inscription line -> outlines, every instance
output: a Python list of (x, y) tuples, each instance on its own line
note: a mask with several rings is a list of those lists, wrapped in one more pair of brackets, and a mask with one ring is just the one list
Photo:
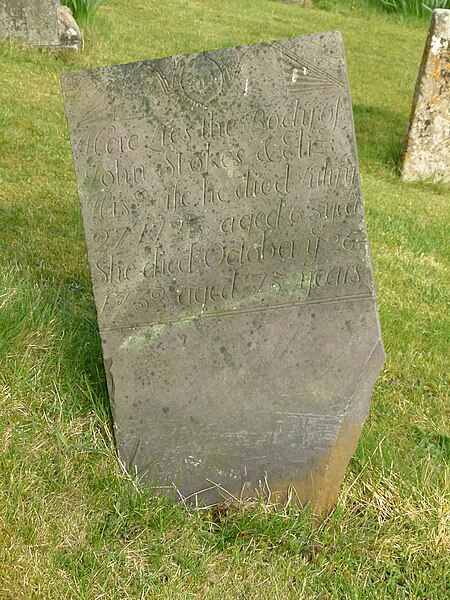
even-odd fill
[(112, 327), (99, 328), (100, 332), (128, 329), (132, 329), (148, 325), (150, 326), (157, 325), (161, 325), (193, 320), (211, 318), (256, 312), (267, 311), (272, 311), (278, 309), (285, 309), (308, 305), (325, 304), (332, 304), (344, 301), (348, 301), (360, 299), (373, 299), (372, 294), (358, 294), (326, 299), (305, 301), (266, 306), (251, 306), (253, 307), (231, 309), (226, 311), (217, 311), (210, 313), (202, 313), (195, 315), (155, 321), (146, 321), (131, 325), (120, 325)]

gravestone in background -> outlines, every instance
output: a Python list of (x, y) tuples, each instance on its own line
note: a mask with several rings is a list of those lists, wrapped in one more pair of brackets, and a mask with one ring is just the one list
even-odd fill
[(403, 154), (403, 178), (407, 180), (417, 180), (431, 177), (436, 180), (450, 181), (450, 10), (438, 9), (433, 11), (430, 26), (418, 75)]
[(159, 483), (170, 494), (196, 497), (202, 504), (221, 500), (223, 488), (235, 495), (251, 495), (262, 484), (284, 496), (291, 490), (321, 513), (331, 508), (368, 411), (372, 389), (384, 359), (362, 201), (349, 93), (341, 38), (338, 31), (324, 34), (65, 74), (62, 82), (109, 390), (120, 457), (132, 472), (139, 472), (148, 483)]
[(65, 6), (61, 6), (59, 0), (0, 0), (0, 38), (15, 38), (24, 39), (29, 45), (48, 47), (77, 49), (81, 44), (81, 33), (69, 9)]

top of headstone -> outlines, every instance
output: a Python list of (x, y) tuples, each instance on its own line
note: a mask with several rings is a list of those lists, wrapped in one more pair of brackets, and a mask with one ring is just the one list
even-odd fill
[[(196, 187), (205, 186), (212, 174), (225, 175), (227, 183), (245, 176), (244, 167), (248, 157), (264, 168), (264, 175), (273, 179), (290, 178), (284, 187), (301, 185), (293, 182), (302, 179), (309, 188), (342, 184), (344, 176), (357, 180), (356, 151), (341, 36), (335, 32), (239, 47), (71, 72), (62, 75), (66, 109), (72, 135), (77, 166), (87, 158), (90, 150), (89, 131), (99, 128), (148, 128), (147, 139), (140, 144), (140, 154), (148, 161), (153, 150), (158, 160), (146, 169), (156, 170), (151, 190), (147, 185), (133, 191), (137, 200), (154, 204), (167, 194), (167, 187), (172, 185), (166, 174), (171, 168), (172, 157), (164, 156), (164, 145), (181, 160), (192, 153), (198, 164), (188, 163), (190, 194), (205, 193)], [(306, 167), (294, 172), (294, 139), (290, 131), (300, 129), (302, 119), (308, 134), (317, 136), (304, 146), (313, 145), (316, 162), (297, 157), (297, 163)], [(79, 182), (81, 193), (90, 195), (109, 189), (109, 176), (90, 169)], [(151, 318), (156, 322), (176, 321), (183, 316), (190, 318), (193, 312), (178, 303), (167, 303), (164, 316), (156, 314)], [(137, 324), (142, 316), (134, 311), (113, 318), (104, 311), (99, 316), (100, 326), (119, 326), (128, 319)], [(201, 208), (193, 203), (186, 212), (188, 200), (172, 206), (173, 218), (188, 212), (192, 218), (191, 228), (207, 216), (191, 216)], [(212, 151), (214, 145), (220, 145), (227, 156), (218, 165), (215, 155), (208, 156), (209, 165), (201, 164), (205, 146)], [(273, 302), (272, 294), (247, 300), (243, 304), (258, 304), (260, 308)], [(159, 241), (173, 249), (172, 231), (163, 231)], [(214, 213), (227, 212), (233, 202), (229, 200), (211, 208)], [(321, 135), (332, 136), (330, 153), (322, 147)], [(333, 131), (341, 114), (346, 116), (338, 135)], [(283, 267), (294, 275), (298, 267), (294, 262)], [(282, 133), (284, 149), (275, 141)], [(335, 182), (321, 183), (326, 178), (343, 179)], [(291, 292), (287, 291), (278, 300), (286, 301)], [(324, 106), (316, 106), (325, 91)], [(240, 190), (234, 190), (235, 201), (239, 203)], [(258, 185), (249, 176), (246, 186)], [(119, 166), (129, 157), (125, 154), (119, 158)], [(284, 193), (272, 187), (272, 196)], [(227, 306), (226, 310), (237, 311), (237, 306)], [(205, 308), (201, 314), (206, 315), (212, 308)], [(271, 110), (262, 108), (262, 100)], [(283, 173), (279, 172), (281, 164), (285, 164)], [(118, 187), (111, 177), (111, 187)], [(258, 149), (267, 136), (265, 146)]]

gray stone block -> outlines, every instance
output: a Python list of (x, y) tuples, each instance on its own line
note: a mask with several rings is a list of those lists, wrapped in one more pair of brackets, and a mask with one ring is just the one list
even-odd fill
[(69, 9), (60, 5), (59, 0), (0, 0), (0, 38), (14, 38), (21, 39), (32, 46), (58, 48), (78, 49), (81, 44), (81, 33)]
[(119, 455), (129, 470), (169, 494), (205, 503), (219, 502), (225, 489), (235, 495), (251, 495), (265, 484), (283, 500), (290, 492), (322, 514), (330, 509), (368, 413), (372, 388), (384, 360), (375, 296), (375, 288), (361, 194), (351, 106), (341, 37), (338, 31), (292, 39), (64, 74), (62, 82)]

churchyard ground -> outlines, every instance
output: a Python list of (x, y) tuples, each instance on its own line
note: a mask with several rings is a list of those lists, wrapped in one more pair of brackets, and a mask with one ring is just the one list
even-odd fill
[[(53, 54), (8, 43), (0, 45), (0, 280), (0, 597), (6, 599), (53, 598), (308, 598), (443, 598), (449, 595), (450, 495), (450, 412), (448, 389), (450, 327), (448, 317), (449, 267), (449, 185), (402, 182), (398, 170), (400, 150), (428, 23), (376, 13), (363, 4), (339, 3), (310, 10), (269, 0), (182, 1), (104, 0), (86, 34), (84, 52)], [(115, 455), (108, 403), (80, 215), (59, 82), (64, 71), (297, 36), (339, 28), (344, 40), (354, 113), (364, 201), (376, 277), (382, 329), (387, 361), (375, 387), (370, 417), (346, 474), (335, 511), (319, 525), (294, 507), (276, 508), (270, 494), (253, 502), (231, 503), (217, 511), (191, 511), (143, 491), (132, 477), (123, 475)]]

